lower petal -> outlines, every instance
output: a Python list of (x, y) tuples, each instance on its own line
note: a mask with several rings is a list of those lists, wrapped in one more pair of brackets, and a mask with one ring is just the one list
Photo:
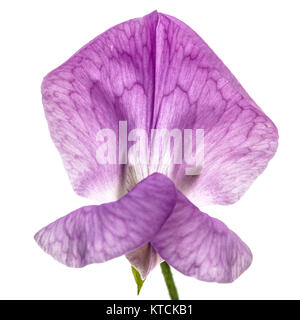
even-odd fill
[(172, 211), (176, 201), (176, 191), (173, 183), (166, 177), (160, 174), (154, 174), (141, 182), (130, 192), (118, 201), (101, 205), (83, 207), (59, 219), (41, 230), (35, 235), (35, 239), (41, 248), (60, 262), (71, 267), (82, 267), (88, 264), (103, 262), (130, 252), (137, 249), (149, 242), (160, 229)]
[(134, 266), (139, 272), (142, 278), (142, 279), (146, 279), (147, 276), (162, 260), (150, 243), (146, 244), (140, 248), (126, 255), (127, 260), (128, 259), (132, 266)]
[(252, 261), (252, 255), (250, 250), (246, 244), (233, 232), (226, 227), (222, 222), (217, 219), (213, 218), (202, 212), (189, 201), (182, 193), (178, 191), (177, 196), (177, 202), (172, 213), (157, 235), (151, 243), (160, 256), (173, 267), (185, 275), (191, 276), (204, 281), (225, 283), (234, 281), (237, 278), (249, 267)]

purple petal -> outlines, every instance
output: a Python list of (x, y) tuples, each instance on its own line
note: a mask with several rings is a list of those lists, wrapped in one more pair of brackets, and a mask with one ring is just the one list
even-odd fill
[[(66, 62), (45, 77), (42, 87), (43, 101), (51, 135), (62, 157), (75, 191), (81, 195), (101, 201), (111, 201), (119, 198), (150, 173), (158, 171), (167, 175), (174, 181), (177, 187), (199, 205), (216, 203), (221, 204), (232, 203), (239, 199), (255, 179), (265, 168), (276, 151), (278, 137), (276, 128), (269, 118), (257, 106), (227, 68), (199, 36), (181, 21), (163, 14), (155, 12), (143, 18), (130, 20), (110, 29), (87, 44)], [(128, 129), (143, 128), (148, 132), (152, 128), (204, 129), (205, 139), (204, 162), (200, 176), (185, 176), (186, 165), (164, 165), (149, 167), (139, 162), (119, 165), (101, 165), (97, 162), (96, 155), (99, 144), (96, 140), (98, 129), (109, 128), (119, 135), (118, 124), (120, 120), (127, 121)]]
[(103, 262), (130, 252), (137, 249), (150, 241), (159, 230), (169, 215), (172, 211), (176, 201), (176, 191), (173, 183), (165, 176), (158, 174), (154, 174), (141, 182), (128, 194), (118, 201), (97, 206), (89, 206), (81, 208), (54, 222), (41, 230), (35, 235), (35, 239), (41, 248), (60, 262), (71, 267), (82, 267), (88, 264)]
[(147, 276), (150, 272), (152, 270), (162, 261), (160, 256), (157, 253), (150, 243), (147, 243), (142, 247), (134, 251), (127, 254), (126, 257), (129, 261), (139, 272), (142, 278), (142, 279), (146, 279)]
[(172, 213), (157, 235), (151, 243), (160, 256), (173, 267), (185, 275), (191, 276), (204, 281), (211, 281), (224, 283), (233, 281), (243, 273), (250, 265), (252, 261), (252, 255), (250, 250), (244, 242), (233, 232), (226, 227), (222, 222), (203, 213), (178, 191), (177, 202), (175, 207)]
[(167, 175), (175, 182), (176, 186), (194, 202), (198, 205), (217, 204), (229, 204), (238, 200), (256, 178), (265, 168), (276, 151), (278, 137), (277, 130), (273, 123), (257, 106), (222, 62), (200, 37), (196, 33), (183, 23), (175, 18), (160, 14), (156, 32), (156, 72), (155, 101), (153, 116), (156, 128), (204, 129), (204, 161), (200, 175), (190, 176), (185, 175), (185, 165), (176, 165), (164, 167), (154, 167), (152, 171), (158, 171)]
[(62, 157), (74, 189), (79, 194), (100, 201), (112, 201), (117, 199), (128, 191), (140, 180), (148, 176), (147, 166), (142, 167), (137, 180), (135, 171), (123, 165), (100, 165), (95, 156), (100, 143), (96, 141), (98, 130), (108, 128), (113, 130), (118, 137), (119, 132), (118, 127), (119, 121), (127, 121), (128, 131), (135, 128), (142, 128), (146, 129), (150, 127), (154, 97), (155, 31), (158, 17), (156, 12), (145, 17), (128, 21), (114, 27), (100, 35), (85, 46), (62, 65), (47, 75), (44, 80), (42, 86), (43, 103), (52, 138)]

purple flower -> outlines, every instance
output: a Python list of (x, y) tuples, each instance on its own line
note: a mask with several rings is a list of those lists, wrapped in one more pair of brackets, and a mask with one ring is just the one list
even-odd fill
[[(163, 260), (184, 274), (204, 281), (231, 282), (250, 266), (252, 259), (251, 251), (241, 239), (221, 222), (200, 211), (192, 202), (200, 206), (211, 204), (230, 204), (236, 202), (265, 168), (276, 151), (278, 136), (276, 127), (249, 96), (222, 62), (198, 35), (182, 22), (165, 14), (154, 12), (144, 17), (131, 20), (115, 26), (91, 41), (62, 65), (47, 75), (42, 84), (43, 103), (52, 138), (62, 157), (74, 189), (78, 194), (95, 200), (99, 203), (115, 201), (108, 203), (80, 208), (39, 231), (35, 236), (37, 243), (57, 260), (71, 267), (82, 267), (88, 264), (103, 262), (124, 254), (144, 278), (156, 264)], [(99, 145), (97, 135), (100, 129), (109, 128), (119, 134), (119, 121), (127, 121), (127, 131), (143, 129), (150, 135), (152, 129), (203, 129), (205, 138), (204, 159), (199, 175), (186, 175), (187, 163), (177, 164), (173, 162), (150, 164), (126, 155), (119, 140), (115, 143), (119, 152), (113, 155), (114, 163), (99, 163), (97, 156)]]

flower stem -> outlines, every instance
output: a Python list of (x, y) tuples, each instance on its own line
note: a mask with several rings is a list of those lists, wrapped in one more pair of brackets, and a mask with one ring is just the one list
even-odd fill
[(175, 284), (172, 274), (170, 266), (165, 262), (163, 262), (160, 264), (162, 272), (169, 294), (171, 300), (179, 300), (178, 293)]

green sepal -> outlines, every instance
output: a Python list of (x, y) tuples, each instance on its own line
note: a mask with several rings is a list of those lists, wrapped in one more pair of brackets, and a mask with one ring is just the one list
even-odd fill
[(132, 266), (133, 267), (131, 267), (134, 278), (137, 285), (137, 294), (138, 296), (140, 292), (143, 285), (145, 281), (145, 280), (142, 279), (139, 272)]

